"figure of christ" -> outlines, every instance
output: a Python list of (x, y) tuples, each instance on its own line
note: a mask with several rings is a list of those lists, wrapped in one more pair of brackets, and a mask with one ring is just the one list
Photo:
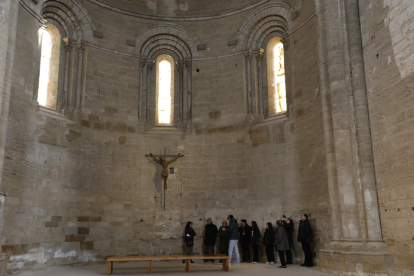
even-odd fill
[(182, 156), (180, 153), (173, 159), (168, 161), (163, 157), (159, 157), (158, 159), (153, 156), (151, 152), (148, 156), (151, 158), (156, 162), (161, 165), (162, 165), (162, 179), (164, 183), (164, 190), (168, 189), (167, 188), (167, 179), (169, 174), (168, 169), (168, 165), (173, 163), (179, 158)]

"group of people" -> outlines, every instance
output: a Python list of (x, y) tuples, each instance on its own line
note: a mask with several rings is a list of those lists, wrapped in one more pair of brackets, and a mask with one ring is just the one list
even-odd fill
[[(245, 219), (242, 219), (240, 225), (233, 215), (228, 215), (227, 221), (223, 221), (222, 225), (219, 229), (212, 223), (212, 219), (208, 217), (205, 229), (204, 238), (205, 254), (215, 254), (216, 237), (220, 238), (219, 249), (222, 254), (227, 254), (230, 258), (230, 264), (234, 251), (236, 258), (236, 265), (240, 264), (240, 257), (238, 247), (239, 241), (242, 252), (242, 262), (251, 262), (250, 251), (250, 245), (253, 251), (253, 259), (252, 263), (259, 263), (259, 257), (260, 240), (262, 236), (256, 221), (252, 221), (249, 226)], [(262, 240), (267, 257), (267, 264), (275, 264), (274, 250), (278, 251), (281, 264), (278, 268), (286, 268), (288, 264), (293, 264), (292, 254), (294, 226), (292, 219), (283, 216), (276, 223), (275, 229), (270, 221), (266, 225), (266, 229)], [(302, 214), (299, 226), (297, 241), (301, 242), (303, 250), (305, 254), (305, 262), (300, 266), (313, 267), (312, 254), (310, 244), (312, 240), (312, 229), (307, 214)], [(194, 237), (196, 234), (193, 228), (193, 223), (190, 221), (186, 223), (185, 232), (186, 255), (192, 255), (194, 243)]]

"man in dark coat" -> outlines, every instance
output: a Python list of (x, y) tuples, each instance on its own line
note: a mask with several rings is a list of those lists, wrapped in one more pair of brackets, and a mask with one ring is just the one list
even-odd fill
[(287, 260), (286, 264), (293, 264), (293, 260), (291, 248), (293, 248), (294, 247), (293, 242), (293, 238), (294, 226), (293, 222), (291, 218), (286, 218), (286, 216), (284, 216), (281, 218), (283, 226), (286, 232), (290, 247), (290, 249), (285, 251), (286, 253)]
[(302, 214), (300, 223), (298, 231), (298, 237), (296, 241), (301, 242), (303, 251), (304, 251), (305, 257), (305, 262), (300, 266), (313, 267), (312, 253), (311, 251), (310, 244), (312, 240), (312, 229), (310, 224), (308, 220), (308, 215), (306, 214)]
[(227, 229), (222, 227), (223, 231), (229, 232), (229, 257), (230, 257), (229, 261), (231, 264), (233, 250), (234, 252), (235, 250), (236, 258), (236, 265), (240, 265), (240, 260), (238, 248), (237, 244), (238, 242), (238, 229), (237, 220), (232, 216), (234, 215), (230, 215), (226, 218), (229, 222), (229, 226)]
[[(218, 230), (216, 226), (212, 223), (212, 219), (211, 218), (207, 218), (207, 223), (205, 227), (205, 234), (204, 241), (205, 249), (205, 253), (207, 256), (210, 252), (213, 256), (214, 254), (214, 248), (216, 243), (216, 239), (218, 235)], [(207, 262), (207, 260), (204, 260), (204, 262)], [(214, 262), (214, 260), (211, 260), (211, 262)]]
[(239, 228), (240, 237), (240, 241), (242, 252), (242, 262), (250, 262), (250, 253), (251, 233), (251, 227), (246, 223), (248, 222), (244, 219), (241, 220), (241, 225)]

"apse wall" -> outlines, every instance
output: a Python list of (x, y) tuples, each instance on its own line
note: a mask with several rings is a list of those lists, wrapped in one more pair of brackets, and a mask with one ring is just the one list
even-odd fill
[[(193, 53), (192, 68), (192, 128), (190, 133), (170, 134), (141, 133), (138, 126), (139, 57), (135, 48), (126, 44), (127, 40), (136, 42), (138, 31), (147, 26), (161, 23), (155, 19), (117, 12), (100, 6), (93, 1), (84, 1), (83, 5), (92, 19), (95, 30), (95, 43), (85, 44), (84, 89), (82, 112), (69, 116), (39, 108), (33, 95), (39, 62), (36, 56), (38, 29), (37, 20), (24, 6), (20, 4), (15, 64), (3, 184), (2, 188), (7, 194), (4, 210), (4, 225), (2, 237), (2, 251), (7, 255), (9, 272), (28, 269), (43, 265), (53, 265), (100, 261), (111, 255), (144, 254), (180, 254), (183, 248), (182, 234), (186, 221), (193, 221), (196, 229), (195, 253), (202, 253), (202, 236), (206, 218), (211, 217), (217, 226), (231, 213), (238, 219), (256, 220), (263, 232), (267, 221), (274, 223), (283, 214), (293, 218), (297, 226), (301, 212), (311, 213), (310, 221), (315, 231), (315, 251), (330, 241), (329, 197), (326, 185), (326, 172), (319, 86), (316, 21), (313, 4), (309, 1), (291, 1), (291, 13), (298, 12), (292, 21), (289, 52), (290, 81), (289, 94), (291, 104), (288, 117), (262, 124), (254, 124), (246, 116), (246, 73), (245, 50), (241, 45), (229, 46), (228, 42), (239, 38), (239, 30), (254, 8), (208, 20), (163, 20), (162, 24), (173, 24), (183, 27), (193, 34), (198, 44), (206, 44), (207, 48)], [(176, 170), (169, 178), (164, 212), (160, 167), (143, 155), (151, 151), (155, 154), (163, 153), (165, 147), (168, 155), (180, 153), (186, 155), (172, 165)], [(298, 246), (294, 251), (296, 263), (303, 257)]]
[(413, 64), (414, 54), (412, 29), (414, 25), (410, 11), (414, 5), (408, 1), (361, 1), (360, 7), (365, 66), (366, 73), (374, 156), (383, 236), (394, 258), (396, 268), (407, 270), (408, 276), (414, 268), (414, 202), (413, 198), (414, 188), (412, 183), (413, 169), (412, 156), (414, 149), (412, 141), (413, 133), (413, 85), (414, 71)]

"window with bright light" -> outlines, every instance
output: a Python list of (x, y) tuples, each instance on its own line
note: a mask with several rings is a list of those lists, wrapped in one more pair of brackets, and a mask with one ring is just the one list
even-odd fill
[(268, 89), (269, 115), (273, 115), (286, 112), (287, 108), (286, 89), (285, 74), (284, 49), (283, 44), (277, 36), (269, 41), (267, 48), (267, 57), (268, 79)]
[(162, 55), (158, 57), (157, 62), (157, 114), (156, 118), (159, 125), (172, 125), (173, 117), (173, 107), (174, 85), (174, 61), (172, 57), (168, 55)]
[(42, 38), (41, 52), (40, 71), (39, 80), (38, 97), (38, 101), (39, 105), (46, 106), (47, 102), (48, 87), (50, 74), (50, 68), (52, 53), (52, 39), (50, 33), (47, 31), (43, 31)]

